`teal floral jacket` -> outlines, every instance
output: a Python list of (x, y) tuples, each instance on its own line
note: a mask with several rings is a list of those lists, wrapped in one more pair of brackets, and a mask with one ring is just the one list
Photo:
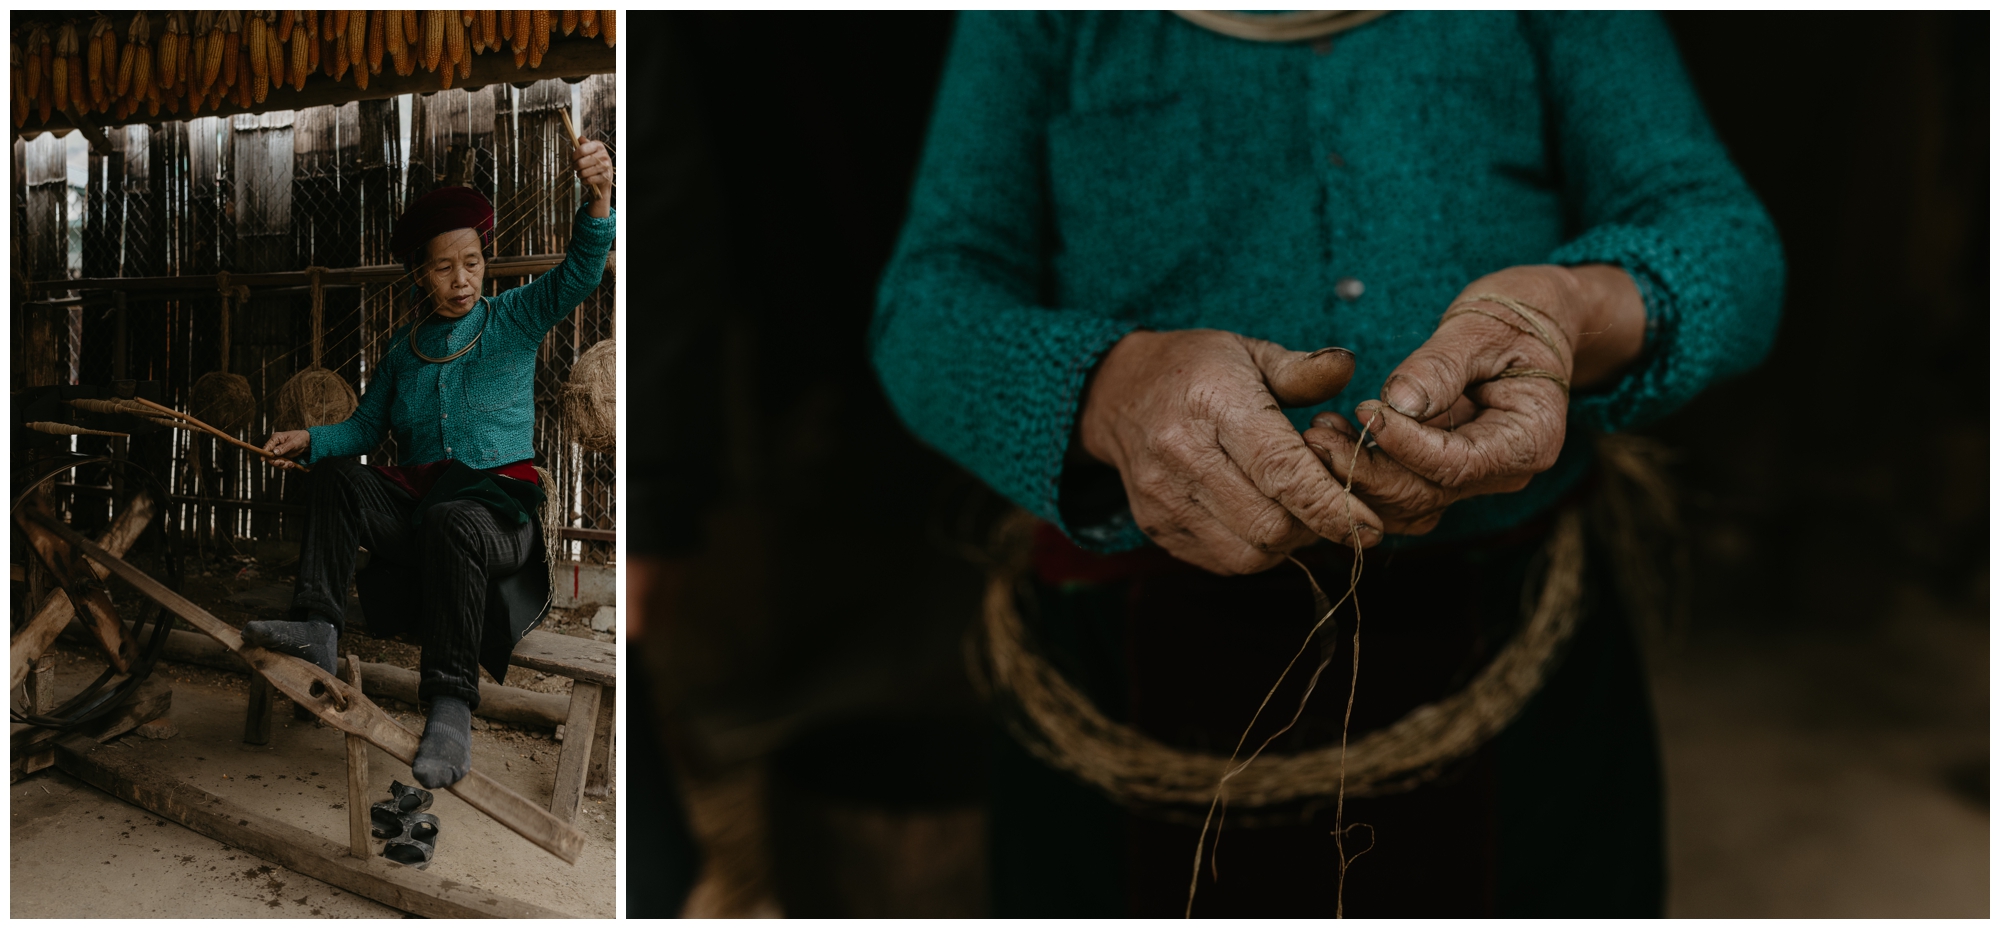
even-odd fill
[(599, 285), (615, 237), (616, 213), (600, 219), (579, 211), (564, 261), (529, 284), (481, 301), (459, 320), (433, 320), (414, 336), (427, 356), (444, 357), (462, 348), (477, 335), (479, 343), (464, 355), (444, 365), (424, 362), (409, 349), (410, 326), (398, 329), (351, 417), (341, 423), (312, 427), (308, 464), (328, 458), (365, 454), (378, 447), (386, 431), (394, 430), (401, 465), (418, 465), (451, 458), (481, 470), (535, 458), (533, 384), (537, 353), (545, 335)]
[(1117, 550), (1145, 544), (1128, 511), (1090, 526), (1063, 522), (1063, 473), (1086, 377), (1106, 349), (1131, 330), (1213, 327), (1306, 349), (1339, 344), (1357, 353), (1358, 371), (1346, 393), (1320, 408), (1289, 411), (1300, 429), (1322, 408), (1349, 411), (1430, 335), (1451, 298), (1476, 277), (1512, 265), (1614, 263), (1637, 280), (1650, 318), (1647, 356), (1619, 381), (1572, 398), (1570, 439), (1557, 465), (1519, 492), (1459, 502), (1427, 540), (1483, 535), (1524, 521), (1556, 501), (1589, 467), (1587, 432), (1627, 429), (1671, 412), (1718, 378), (1749, 369), (1769, 350), (1779, 316), (1785, 267), (1773, 225), (1715, 137), (1660, 18), (1648, 13), (1396, 12), (1318, 43), (1266, 44), (1221, 36), (1165, 12), (964, 13), (959, 20), (902, 239), (882, 282), (870, 340), (873, 360), (889, 399), (916, 435), (1091, 549)]

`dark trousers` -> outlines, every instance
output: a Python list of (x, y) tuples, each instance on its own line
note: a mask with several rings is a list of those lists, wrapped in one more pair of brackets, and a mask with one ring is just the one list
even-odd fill
[(418, 569), (422, 580), (420, 628), (414, 631), (422, 649), (419, 697), (425, 702), (449, 696), (478, 707), (479, 657), (489, 578), (521, 570), (533, 548), (536, 525), (503, 526), (485, 505), (465, 499), (432, 505), (419, 526), (410, 523), (419, 502), (384, 476), (349, 459), (316, 464), (311, 477), (312, 499), (303, 540), (291, 619), (321, 619), (341, 628), (348, 591), (354, 575), (357, 546), (366, 546), (372, 559), (386, 559)]

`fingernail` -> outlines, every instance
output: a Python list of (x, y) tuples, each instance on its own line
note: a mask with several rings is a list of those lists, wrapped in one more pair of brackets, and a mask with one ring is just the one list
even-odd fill
[(1323, 355), (1331, 353), (1338, 353), (1346, 355), (1353, 359), (1354, 353), (1350, 350), (1340, 347), (1326, 347), (1310, 353), (1307, 358), (1316, 358)]
[(1424, 419), (1429, 407), (1429, 400), (1421, 387), (1410, 378), (1399, 375), (1391, 378), (1384, 390), (1382, 398), (1383, 402), (1405, 416), (1415, 419)]

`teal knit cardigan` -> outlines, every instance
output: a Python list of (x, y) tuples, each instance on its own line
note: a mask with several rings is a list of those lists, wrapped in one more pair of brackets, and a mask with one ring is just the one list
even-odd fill
[[(1427, 539), (1480, 536), (1524, 521), (1559, 498), (1591, 461), (1583, 431), (1618, 431), (1668, 414), (1716, 379), (1753, 367), (1769, 349), (1780, 311), (1784, 261), (1770, 220), (1715, 138), (1660, 19), (1641, 13), (1397, 12), (1316, 45), (1255, 43), (1212, 33), (1165, 12), (961, 14), (904, 230), (879, 292), (870, 350), (889, 399), (916, 435), (1089, 548), (1118, 551), (1145, 543), (1127, 508), (1085, 526), (1066, 523), (1059, 493), (1086, 377), (1107, 348), (1133, 329), (1219, 328), (1305, 350), (1339, 344), (1357, 353), (1357, 372), (1347, 391), (1325, 406), (1288, 412), (1302, 430), (1319, 409), (1350, 411), (1431, 334), (1448, 301), (1477, 276), (1521, 264), (1616, 264), (1638, 281), (1649, 319), (1647, 356), (1619, 381), (1572, 399), (1570, 439), (1556, 466), (1519, 492), (1459, 502)], [(1344, 277), (1363, 285), (1353, 300), (1335, 295)]]
[(453, 457), (481, 470), (535, 458), (533, 384), (537, 352), (545, 335), (600, 284), (607, 255), (615, 239), (616, 213), (597, 219), (580, 210), (563, 262), (530, 283), (478, 302), (469, 313), (455, 321), (432, 321), (416, 335), (420, 347), (431, 357), (442, 357), (461, 348), (483, 329), (477, 345), (465, 355), (442, 365), (422, 361), (409, 349), (409, 325), (396, 330), (354, 413), (342, 423), (312, 427), (308, 465), (327, 458), (359, 455), (374, 451), (388, 429), (395, 431), (400, 465), (419, 465)]

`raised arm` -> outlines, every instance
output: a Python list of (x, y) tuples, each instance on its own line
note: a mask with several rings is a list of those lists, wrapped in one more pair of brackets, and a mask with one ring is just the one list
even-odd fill
[(606, 258), (615, 241), (616, 221), (612, 204), (613, 166), (607, 149), (600, 141), (580, 141), (570, 155), (579, 180), (590, 190), (590, 201), (578, 212), (564, 261), (529, 284), (504, 293), (493, 301), (497, 324), (516, 328), (521, 336), (536, 342), (597, 288), (602, 279)]

